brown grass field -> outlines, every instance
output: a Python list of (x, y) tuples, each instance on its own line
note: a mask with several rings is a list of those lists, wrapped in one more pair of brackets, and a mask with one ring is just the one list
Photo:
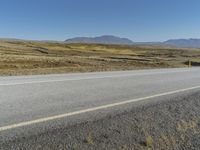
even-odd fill
[(44, 74), (64, 73), (73, 72), (81, 72), (104, 71), (129, 70), (137, 69), (156, 68), (183, 67), (188, 67), (188, 60), (193, 61), (192, 65), (198, 65), (200, 58), (200, 49), (185, 49), (168, 47), (158, 46), (134, 45), (136, 46), (113, 45), (91, 44), (71, 44), (51, 42), (22, 41), (14, 40), (5, 40), (1, 39), (0, 42), (0, 75), (21, 75)]

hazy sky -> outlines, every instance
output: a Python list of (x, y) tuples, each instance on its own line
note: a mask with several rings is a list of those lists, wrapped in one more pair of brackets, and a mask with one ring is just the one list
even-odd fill
[(200, 0), (0, 0), (0, 37), (9, 38), (34, 39), (43, 40), (64, 40), (71, 37), (80, 36), (117, 35), (115, 36), (127, 37), (135, 41), (161, 41), (173, 38), (200, 38)]

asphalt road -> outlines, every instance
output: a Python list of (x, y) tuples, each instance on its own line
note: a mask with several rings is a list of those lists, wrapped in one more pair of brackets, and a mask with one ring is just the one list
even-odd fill
[(91, 121), (112, 112), (126, 110), (138, 101), (150, 101), (162, 97), (162, 99), (174, 95), (190, 93), (192, 91), (200, 89), (200, 68), (186, 68), (182, 69), (155, 69), (149, 70), (127, 71), (113, 72), (91, 73), (70, 74), (54, 75), (23, 76), (17, 77), (0, 77), (0, 144), (19, 137), (25, 137), (33, 134), (37, 134), (57, 128), (75, 124), (84, 121), (89, 120)]

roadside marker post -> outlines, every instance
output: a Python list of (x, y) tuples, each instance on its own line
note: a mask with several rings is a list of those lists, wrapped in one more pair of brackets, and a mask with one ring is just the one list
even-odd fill
[(191, 67), (191, 61), (189, 59), (188, 61), (189, 65), (188, 63), (190, 69)]

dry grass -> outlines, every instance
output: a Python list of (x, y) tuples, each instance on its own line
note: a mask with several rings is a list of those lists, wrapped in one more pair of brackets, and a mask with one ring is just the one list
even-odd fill
[(89, 133), (85, 139), (85, 142), (90, 145), (93, 145), (94, 143), (93, 138), (91, 133)]
[(179, 142), (184, 143), (188, 145), (189, 143), (188, 142), (190, 137), (188, 137), (188, 133), (190, 136), (190, 134), (194, 136), (194, 135), (198, 135), (200, 132), (197, 119), (191, 118), (193, 119), (185, 120), (179, 120), (174, 124), (176, 124), (175, 128), (177, 132), (175, 133), (171, 133), (171, 134), (167, 132), (159, 132), (155, 134), (152, 136), (150, 135), (150, 131), (146, 130), (150, 127), (147, 127), (145, 124), (145, 130), (144, 128), (142, 129), (144, 136), (144, 140), (142, 143), (143, 147), (147, 149), (159, 149), (166, 150), (177, 149), (178, 145)]
[(187, 62), (189, 59), (192, 60), (199, 61), (200, 50), (196, 49), (183, 49), (159, 47), (135, 46), (111, 45), (91, 44), (76, 44), (54, 43), (42, 42), (22, 41), (0, 40), (0, 75), (11, 75), (34, 74), (64, 73), (69, 72), (81, 72), (102, 71), (123, 70), (140, 69), (147, 68), (182, 67), (187, 67)]
[(149, 147), (153, 147), (153, 140), (151, 136), (149, 135), (148, 134), (145, 138), (145, 146)]

